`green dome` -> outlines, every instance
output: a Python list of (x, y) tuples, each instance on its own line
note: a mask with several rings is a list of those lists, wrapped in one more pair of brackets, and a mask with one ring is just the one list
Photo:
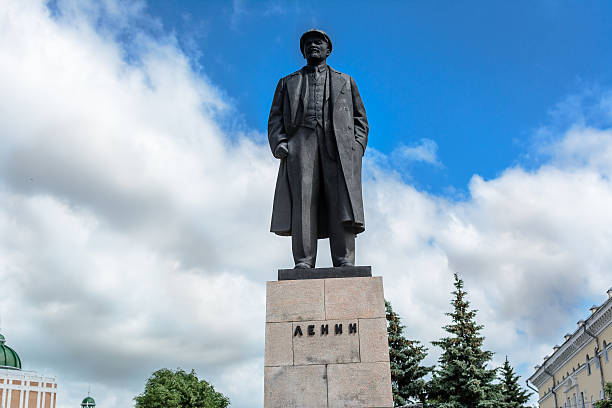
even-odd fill
[(96, 406), (95, 401), (92, 397), (89, 396), (82, 400), (81, 407), (94, 407)]
[(22, 368), (22, 364), (20, 359), (17, 353), (11, 348), (5, 345), (6, 341), (4, 336), (0, 333), (0, 368), (18, 369), (18, 370)]

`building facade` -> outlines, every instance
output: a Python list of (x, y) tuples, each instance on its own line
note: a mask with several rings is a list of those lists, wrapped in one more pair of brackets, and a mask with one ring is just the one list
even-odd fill
[(590, 307), (591, 314), (584, 320), (577, 321), (577, 327), (574, 332), (565, 335), (563, 343), (554, 347), (552, 355), (545, 357), (543, 364), (535, 367), (535, 372), (528, 380), (538, 388), (539, 404), (540, 408), (592, 408), (594, 402), (604, 398), (604, 387), (606, 382), (612, 382), (612, 325), (612, 288), (607, 292), (608, 298), (602, 305)]
[(4, 336), (0, 335), (0, 408), (56, 408), (57, 383), (55, 378), (41, 376), (35, 372), (22, 370), (21, 360), (16, 352), (11, 348), (7, 346)]

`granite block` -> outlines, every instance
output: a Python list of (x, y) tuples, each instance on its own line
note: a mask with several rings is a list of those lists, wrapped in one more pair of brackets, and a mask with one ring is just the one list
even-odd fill
[(293, 280), (291, 281), (267, 282), (266, 313), (266, 322), (281, 322), (296, 321), (325, 320), (324, 297), (324, 280)]
[(381, 277), (359, 277), (357, 278), (333, 279), (325, 279), (325, 308), (326, 316), (324, 320), (362, 318), (385, 318), (385, 311), (383, 287)]
[(328, 383), (328, 408), (393, 408), (393, 401), (391, 383), (390, 366), (389, 362), (371, 363), (333, 364), (327, 365)]
[(293, 365), (292, 327), (292, 323), (288, 322), (289, 323), (266, 323), (265, 342), (265, 352), (264, 365), (267, 366)]
[(326, 366), (322, 365), (310, 365), (304, 366), (264, 367), (265, 380), (264, 383), (264, 408), (318, 408), (327, 407), (327, 379)]
[(361, 362), (389, 362), (389, 354), (387, 330), (387, 323), (386, 318), (377, 318), (375, 319), (360, 319), (359, 322), (360, 344), (360, 350)]

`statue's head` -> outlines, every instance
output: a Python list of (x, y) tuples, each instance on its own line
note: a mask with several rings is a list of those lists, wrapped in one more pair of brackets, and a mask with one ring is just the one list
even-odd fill
[(310, 29), (303, 34), (300, 39), (300, 49), (304, 57), (309, 61), (321, 61), (326, 59), (330, 54), (332, 50), (332, 43), (328, 34), (323, 31), (316, 29)]

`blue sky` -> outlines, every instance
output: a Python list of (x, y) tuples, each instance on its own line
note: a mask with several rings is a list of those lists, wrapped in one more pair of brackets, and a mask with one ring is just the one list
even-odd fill
[[(435, 364), (440, 351), (430, 343), (443, 335), (454, 271), (461, 273), (496, 366), (507, 356), (525, 379), (588, 311), (588, 307), (605, 301), (612, 268), (612, 35), (610, 2), (531, 1), (397, 2), (297, 2), (243, 1), (5, 0), (0, 11), (0, 61), (0, 92), (10, 97), (0, 99), (0, 331), (21, 355), (25, 368), (59, 377), (59, 408), (78, 406), (90, 386), (99, 406), (129, 406), (151, 372), (161, 367), (194, 369), (232, 399), (233, 408), (262, 406), (265, 303), (265, 281), (276, 279), (276, 269), (292, 266), (290, 240), (268, 232), (277, 165), (266, 144), (266, 119), (277, 80), (303, 66), (297, 39), (308, 28), (319, 27), (330, 33), (335, 47), (328, 63), (356, 79), (372, 126), (364, 163), (364, 204), (367, 230), (357, 240), (357, 261), (384, 278), (385, 295), (402, 318), (410, 336), (429, 346), (428, 364)], [(317, 266), (331, 265), (328, 249), (322, 241)]]
[(331, 35), (335, 48), (328, 62), (337, 69), (355, 77), (365, 103), (371, 125), (370, 146), (387, 154), (402, 145), (413, 146), (425, 138), (435, 142), (439, 161), (437, 166), (415, 162), (399, 166), (417, 187), (435, 193), (464, 192), (472, 175), (478, 174), (487, 179), (498, 176), (504, 169), (518, 163), (531, 166), (538, 162), (533, 147), (534, 135), (541, 126), (550, 124), (549, 112), (568, 95), (580, 94), (592, 86), (608, 87), (612, 82), (612, 59), (608, 57), (612, 46), (611, 3), (606, 1), (575, 2), (546, 0), (542, 1), (461, 1), (398, 1), (378, 3), (375, 8), (369, 1), (336, 2), (220, 1), (151, 1), (145, 9), (160, 20), (164, 32), (175, 32), (181, 47), (194, 58), (208, 77), (233, 99), (239, 115), (238, 123), (265, 132), (268, 111), (275, 83), (281, 77), (301, 67), (304, 62), (297, 45), (300, 34), (307, 28), (319, 27)]

